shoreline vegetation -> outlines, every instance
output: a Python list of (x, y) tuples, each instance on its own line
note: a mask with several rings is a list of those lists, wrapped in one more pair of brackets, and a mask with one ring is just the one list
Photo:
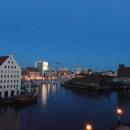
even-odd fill
[(62, 83), (63, 87), (74, 88), (76, 88), (90, 90), (106, 90), (110, 89), (110, 90), (114, 89), (118, 90), (121, 89), (122, 84), (120, 83), (114, 83), (113, 81), (114, 77), (110, 76), (104, 76), (100, 75), (102, 76), (98, 76), (88, 75), (90, 76), (85, 76), (77, 77), (71, 80), (67, 81), (63, 84)]

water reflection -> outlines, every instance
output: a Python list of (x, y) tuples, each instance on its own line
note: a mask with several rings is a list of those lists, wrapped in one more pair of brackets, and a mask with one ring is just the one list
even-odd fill
[[(92, 122), (94, 125), (94, 129), (97, 130), (105, 130), (109, 128), (114, 127), (117, 122), (115, 111), (118, 105), (122, 106), (125, 111), (124, 115), (121, 119), (124, 121), (129, 121), (130, 119), (130, 91), (118, 91), (120, 92), (112, 91), (88, 91), (76, 89), (69, 89), (50, 84), (46, 85), (45, 84), (41, 86), (39, 86), (39, 93), (38, 100), (37, 104), (25, 106), (26, 107), (20, 106), (10, 106), (2, 107), (0, 105), (0, 130), (53, 130), (51, 129), (58, 130), (83, 130), (84, 124), (87, 122)], [(43, 110), (44, 107), (44, 112)]]
[(6, 107), (8, 106), (4, 107), (0, 107), (0, 130), (18, 130), (19, 129), (20, 119), (19, 121), (19, 116), (14, 106), (10, 107)]
[(46, 85), (44, 83), (41, 90), (41, 103), (43, 107), (45, 107), (47, 103), (48, 93), (48, 89)]
[(130, 90), (123, 90), (121, 91), (120, 91), (117, 93), (118, 97), (118, 101), (119, 105), (125, 105), (130, 103)]
[(43, 84), (41, 88), (41, 101), (42, 107), (44, 107), (45, 108), (47, 104), (49, 97), (53, 96), (54, 97), (55, 97), (58, 90), (59, 90), (59, 86), (58, 86), (55, 84)]

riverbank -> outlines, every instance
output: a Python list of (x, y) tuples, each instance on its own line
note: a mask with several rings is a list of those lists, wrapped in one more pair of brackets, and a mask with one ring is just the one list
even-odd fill
[(121, 89), (121, 84), (119, 83), (114, 83), (113, 80), (114, 77), (108, 76), (84, 76), (86, 77), (81, 77), (75, 78), (71, 80), (66, 82), (63, 84), (61, 84), (65, 87), (74, 88), (84, 89), (91, 90), (100, 90), (115, 89)]

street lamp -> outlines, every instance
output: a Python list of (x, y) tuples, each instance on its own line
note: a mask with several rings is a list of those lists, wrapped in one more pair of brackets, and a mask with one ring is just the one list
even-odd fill
[(117, 108), (116, 111), (118, 118), (118, 125), (122, 124), (121, 123), (121, 117), (124, 113), (124, 110), (121, 108)]
[(85, 127), (85, 130), (93, 130), (93, 128), (92, 124), (88, 123), (87, 123)]

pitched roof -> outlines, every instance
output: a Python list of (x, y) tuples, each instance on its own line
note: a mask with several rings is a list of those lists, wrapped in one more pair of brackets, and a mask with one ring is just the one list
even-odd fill
[(8, 57), (9, 59), (9, 56), (1, 56), (0, 59), (0, 65), (1, 65), (5, 62)]

